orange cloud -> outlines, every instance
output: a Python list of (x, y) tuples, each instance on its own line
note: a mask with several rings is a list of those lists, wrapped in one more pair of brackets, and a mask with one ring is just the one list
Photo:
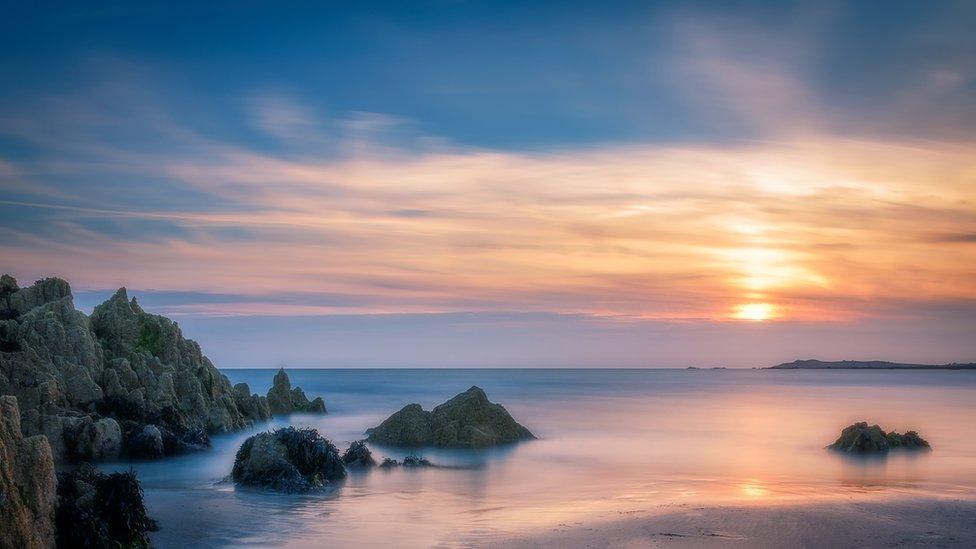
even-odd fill
[[(61, 212), (66, 240), (60, 243), (9, 230), (0, 246), (8, 265), (29, 265), (36, 274), (64, 273), (82, 285), (101, 288), (116, 282), (144, 288), (263, 294), (286, 290), (370, 296), (362, 305), (339, 308), (339, 312), (432, 312), (486, 310), (546, 311), (655, 318), (737, 318), (741, 307), (755, 302), (769, 307), (770, 319), (845, 319), (867, 314), (873, 304), (897, 301), (938, 301), (976, 298), (976, 248), (967, 239), (935, 238), (931, 235), (973, 234), (976, 229), (976, 146), (969, 143), (908, 143), (817, 137), (742, 146), (610, 147), (544, 154), (522, 154), (477, 150), (440, 150), (419, 154), (364, 147), (355, 156), (328, 161), (285, 159), (217, 146), (206, 159), (156, 158), (146, 167), (218, 199), (207, 211), (141, 211), (71, 208)], [(182, 227), (186, 235), (147, 242), (109, 236), (82, 228), (75, 218), (153, 218)], [(229, 236), (226, 229), (244, 229), (246, 237)], [(241, 308), (259, 312), (261, 304)]]

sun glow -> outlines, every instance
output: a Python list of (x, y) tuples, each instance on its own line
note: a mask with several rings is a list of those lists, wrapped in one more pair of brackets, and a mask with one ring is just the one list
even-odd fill
[(764, 321), (773, 318), (776, 314), (774, 305), (766, 303), (748, 303), (735, 306), (733, 317), (741, 320), (760, 321)]

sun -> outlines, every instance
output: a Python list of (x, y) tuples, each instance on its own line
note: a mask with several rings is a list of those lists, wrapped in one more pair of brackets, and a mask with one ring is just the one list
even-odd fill
[(734, 318), (759, 322), (767, 320), (776, 316), (774, 306), (768, 303), (747, 303), (735, 306)]

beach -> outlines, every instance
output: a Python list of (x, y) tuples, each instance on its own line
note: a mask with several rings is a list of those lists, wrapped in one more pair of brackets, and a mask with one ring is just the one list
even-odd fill
[(619, 519), (601, 522), (560, 525), (547, 534), (499, 540), (488, 545), (500, 549), (556, 547), (619, 547), (624, 548), (683, 547), (856, 547), (860, 548), (889, 547), (925, 547), (960, 548), (976, 546), (976, 501), (969, 499), (896, 499), (892, 501), (843, 501), (829, 503), (704, 507), (685, 504), (661, 506), (651, 509), (622, 513)]

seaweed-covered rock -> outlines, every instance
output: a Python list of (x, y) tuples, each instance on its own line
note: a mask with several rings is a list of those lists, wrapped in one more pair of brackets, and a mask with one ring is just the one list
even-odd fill
[(60, 501), (57, 511), (57, 538), (59, 547), (149, 547), (148, 532), (156, 530), (156, 523), (148, 517), (144, 503), (142, 488), (133, 471), (108, 474), (101, 473), (86, 462), (70, 472), (58, 473), (58, 491)]
[(323, 487), (327, 484), (345, 478), (346, 470), (335, 446), (313, 429), (297, 429), (293, 427), (285, 427), (270, 433), (261, 433), (248, 438), (237, 452), (231, 478), (240, 484), (264, 487), (286, 492), (301, 492)]
[(273, 385), (267, 395), (267, 403), (272, 415), (286, 415), (297, 412), (320, 413), (326, 413), (325, 403), (321, 397), (317, 397), (310, 402), (303, 390), (299, 387), (292, 388), (290, 379), (282, 367), (273, 378)]
[(342, 456), (343, 463), (348, 467), (371, 467), (377, 465), (370, 451), (366, 445), (366, 440), (353, 441)]
[(200, 440), (200, 433), (231, 431), (270, 417), (265, 407), (261, 407), (262, 397), (240, 395), (191, 340), (185, 339), (176, 323), (162, 316), (147, 314), (123, 287), (88, 317), (75, 309), (69, 284), (60, 278), (47, 278), (22, 289), (10, 275), (0, 276), (0, 393), (18, 397), (25, 435), (43, 434), (48, 437), (56, 461), (113, 459), (120, 454), (138, 453), (124, 447), (131, 440), (140, 440), (126, 435), (134, 429), (119, 427), (130, 422), (139, 426), (154, 425), (161, 431), (166, 453), (199, 447), (190, 441)]
[(383, 462), (378, 466), (381, 468), (386, 469), (398, 467), (415, 468), (434, 467), (438, 467), (425, 458), (415, 454), (411, 454), (404, 457), (403, 461), (401, 462), (391, 458), (384, 458)]
[(931, 449), (930, 444), (925, 440), (915, 431), (909, 431), (901, 435), (893, 431), (886, 434), (889, 444), (892, 449), (898, 448), (907, 449)]
[(40, 435), (24, 438), (21, 433), (20, 412), (17, 400), (14, 396), (1, 396), (0, 401), (0, 547), (33, 549), (51, 547), (54, 543), (54, 512), (57, 499), (55, 470), (51, 450), (46, 437)]
[(852, 453), (864, 454), (877, 453), (886, 453), (893, 448), (916, 449), (926, 449), (930, 448), (929, 444), (914, 431), (909, 431), (903, 435), (893, 431), (887, 433), (878, 425), (869, 425), (865, 422), (858, 422), (845, 428), (838, 439), (828, 447), (829, 449)]
[(428, 445), (453, 448), (480, 448), (532, 439), (536, 438), (528, 429), (516, 422), (503, 406), (490, 402), (484, 390), (475, 386), (429, 411), (424, 411), (419, 404), (410, 404), (391, 416), (378, 426), (367, 431), (369, 442), (384, 445), (412, 447)]

